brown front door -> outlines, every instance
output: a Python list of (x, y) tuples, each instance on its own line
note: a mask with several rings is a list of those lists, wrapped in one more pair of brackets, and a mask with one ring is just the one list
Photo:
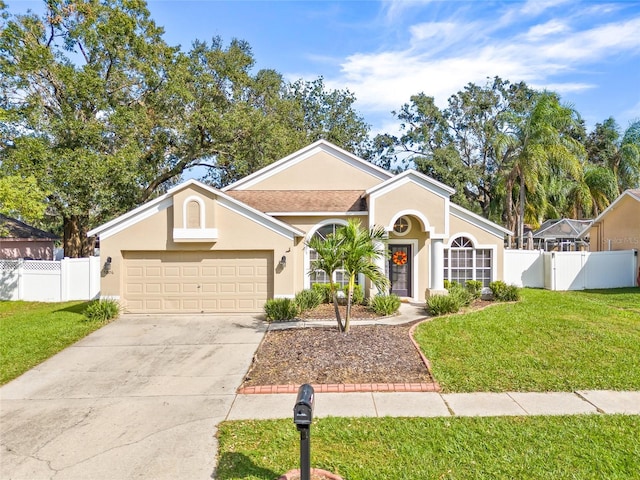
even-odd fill
[(390, 246), (390, 250), (389, 269), (391, 285), (391, 293), (395, 294), (401, 297), (412, 297), (411, 281), (412, 259), (411, 250), (411, 245), (405, 245), (395, 244)]

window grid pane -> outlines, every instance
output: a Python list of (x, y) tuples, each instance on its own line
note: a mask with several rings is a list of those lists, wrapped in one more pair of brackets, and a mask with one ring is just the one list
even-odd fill
[(478, 280), (482, 282), (483, 287), (488, 287), (492, 280), (491, 276), (492, 272), (492, 254), (490, 249), (473, 249), (473, 245), (471, 241), (463, 236), (454, 240), (450, 249), (445, 249), (444, 256), (444, 278), (450, 281), (458, 282), (464, 284), (469, 280)]

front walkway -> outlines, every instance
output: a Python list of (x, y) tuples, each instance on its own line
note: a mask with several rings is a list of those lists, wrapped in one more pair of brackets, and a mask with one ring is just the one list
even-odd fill
[[(627, 414), (640, 415), (640, 392), (598, 391), (523, 393), (518, 392), (500, 393), (465, 393), (445, 394), (432, 392), (416, 393), (381, 392), (359, 393), (316, 393), (314, 417), (318, 418), (331, 416), (348, 417), (439, 417), (557, 415), (592, 414)], [(291, 418), (296, 398), (296, 394), (242, 395), (238, 394), (230, 410), (226, 420)]]

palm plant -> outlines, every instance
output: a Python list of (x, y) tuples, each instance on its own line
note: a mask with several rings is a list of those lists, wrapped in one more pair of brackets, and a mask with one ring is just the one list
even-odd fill
[[(383, 240), (385, 232), (383, 228), (375, 228), (369, 231), (362, 229), (358, 221), (351, 220), (347, 225), (340, 228), (333, 234), (329, 234), (324, 239), (318, 236), (313, 236), (306, 245), (316, 251), (316, 258), (311, 261), (309, 274), (311, 275), (318, 271), (324, 272), (329, 280), (331, 295), (333, 302), (339, 331), (347, 333), (350, 327), (351, 308), (356, 277), (361, 273), (367, 278), (380, 290), (385, 290), (389, 285), (389, 281), (375, 263), (376, 260), (382, 258), (386, 255), (385, 250), (379, 247), (379, 243)], [(347, 307), (344, 322), (341, 317), (338, 302), (338, 289), (333, 281), (334, 273), (339, 270), (343, 270), (348, 277)]]
[(345, 331), (341, 318), (338, 304), (337, 289), (333, 279), (335, 272), (342, 268), (343, 260), (342, 239), (335, 234), (329, 234), (324, 238), (315, 235), (306, 243), (307, 247), (315, 250), (317, 257), (310, 262), (309, 276), (319, 271), (324, 272), (328, 278), (332, 300), (334, 305), (335, 313), (339, 331)]
[(361, 228), (359, 221), (350, 220), (348, 224), (337, 231), (336, 235), (340, 237), (343, 254), (343, 268), (348, 277), (348, 287), (347, 304), (344, 327), (344, 333), (349, 331), (353, 293), (357, 275), (362, 274), (371, 281), (378, 290), (385, 290), (389, 285), (389, 280), (376, 264), (375, 261), (386, 256), (385, 250), (379, 247), (385, 236), (385, 230), (380, 227), (375, 227), (368, 231)]

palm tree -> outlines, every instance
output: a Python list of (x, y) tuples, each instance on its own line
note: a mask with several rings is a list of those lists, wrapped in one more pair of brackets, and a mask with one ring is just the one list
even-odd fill
[(337, 291), (336, 285), (333, 280), (335, 272), (342, 268), (344, 253), (343, 255), (342, 244), (343, 240), (336, 235), (332, 233), (323, 238), (314, 235), (305, 245), (315, 251), (317, 255), (315, 259), (310, 262), (310, 266), (309, 275), (313, 275), (318, 271), (324, 272), (328, 278), (332, 300), (333, 302), (339, 331), (344, 333), (345, 327), (342, 323), (338, 304)]
[(356, 277), (361, 273), (371, 281), (378, 290), (385, 290), (389, 285), (389, 280), (376, 264), (376, 260), (386, 257), (385, 251), (377, 246), (384, 239), (385, 231), (382, 227), (375, 227), (368, 231), (361, 228), (359, 221), (350, 220), (348, 224), (338, 230), (336, 234), (341, 240), (341, 248), (343, 252), (343, 268), (349, 279), (348, 284), (347, 306), (345, 315), (344, 332), (349, 332), (352, 300)]
[[(517, 228), (518, 248), (522, 248), (523, 228), (525, 218), (527, 194), (533, 195), (550, 176), (559, 172), (575, 179), (580, 179), (582, 174), (581, 158), (584, 153), (584, 148), (571, 134), (580, 122), (571, 108), (560, 105), (557, 95), (545, 92), (539, 97), (530, 113), (514, 122), (515, 128), (511, 134), (502, 138), (497, 148), (502, 151), (503, 165), (506, 178), (505, 182), (506, 212), (508, 226), (512, 231)], [(514, 206), (514, 195), (517, 191), (518, 196), (517, 205), (517, 214)]]
[(640, 120), (633, 121), (621, 137), (619, 128), (614, 119), (610, 117), (602, 123), (596, 124), (594, 129), (587, 138), (585, 143), (589, 162), (594, 165), (607, 168), (612, 172), (616, 180), (618, 191), (618, 195), (628, 188), (637, 188), (640, 184)]
[(619, 155), (614, 157), (614, 161), (611, 166), (618, 181), (620, 195), (624, 190), (640, 187), (640, 120), (637, 120), (628, 127), (623, 136), (620, 147)]

